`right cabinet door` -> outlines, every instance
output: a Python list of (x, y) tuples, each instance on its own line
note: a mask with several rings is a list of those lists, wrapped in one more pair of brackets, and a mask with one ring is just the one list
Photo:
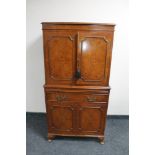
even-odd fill
[(98, 135), (98, 134), (102, 135), (104, 132), (105, 124), (106, 120), (107, 106), (102, 103), (82, 103), (80, 107), (78, 109), (78, 127), (79, 134), (83, 135)]
[(79, 85), (108, 85), (109, 74), (110, 70), (111, 55), (112, 41), (112, 33), (102, 32), (79, 32), (78, 34), (78, 38), (77, 61), (77, 70), (81, 73), (80, 78), (78, 78), (77, 83)]

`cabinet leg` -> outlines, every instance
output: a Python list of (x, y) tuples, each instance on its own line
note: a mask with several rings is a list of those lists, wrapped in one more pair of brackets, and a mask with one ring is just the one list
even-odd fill
[(50, 139), (48, 139), (48, 142), (52, 142), (52, 140)]
[(98, 137), (100, 144), (104, 144), (104, 137)]
[(55, 135), (48, 134), (48, 142), (52, 142), (52, 141), (55, 137)]

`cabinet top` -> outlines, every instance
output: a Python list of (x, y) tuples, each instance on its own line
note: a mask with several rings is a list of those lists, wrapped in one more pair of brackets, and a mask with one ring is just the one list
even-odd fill
[(111, 26), (115, 26), (115, 24), (113, 23), (97, 23), (83, 22), (44, 22), (40, 23), (43, 24), (56, 25), (102, 25)]
[(40, 23), (42, 24), (42, 29), (44, 30), (48, 29), (46, 30), (51, 29), (79, 29), (83, 28), (81, 29), (92, 30), (112, 30), (110, 31), (114, 30), (115, 24), (111, 23), (95, 23), (79, 22), (44, 22)]

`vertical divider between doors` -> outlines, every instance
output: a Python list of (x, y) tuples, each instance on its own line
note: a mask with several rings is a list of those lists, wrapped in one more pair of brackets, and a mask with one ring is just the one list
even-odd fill
[(75, 134), (79, 133), (78, 132), (78, 125), (77, 127), (78, 121), (78, 103), (76, 101), (75, 106), (75, 123), (76, 121), (75, 126)]
[(77, 32), (77, 66), (76, 71), (79, 71), (81, 74), (81, 48), (80, 43), (79, 32)]

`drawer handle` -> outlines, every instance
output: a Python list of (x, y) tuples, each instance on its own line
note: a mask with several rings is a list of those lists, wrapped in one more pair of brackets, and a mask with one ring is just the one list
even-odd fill
[(87, 97), (87, 101), (90, 102), (95, 102), (96, 100), (96, 98), (94, 97)]
[(65, 100), (66, 98), (66, 96), (64, 95), (60, 97), (62, 98), (60, 99)]
[(59, 94), (57, 97), (56, 95), (57, 102), (60, 102), (61, 100), (61, 96)]
[(65, 95), (61, 96), (60, 95), (56, 96), (56, 98), (58, 102), (62, 101), (67, 97)]

